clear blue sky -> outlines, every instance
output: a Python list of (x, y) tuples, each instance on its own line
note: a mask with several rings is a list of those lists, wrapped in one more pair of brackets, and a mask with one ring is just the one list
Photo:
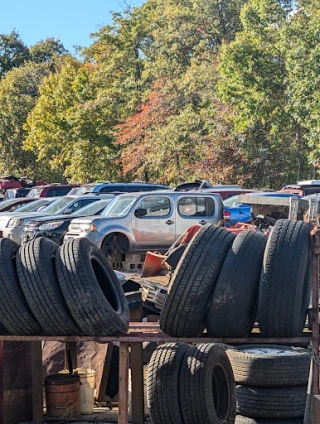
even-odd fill
[(88, 46), (91, 42), (89, 35), (93, 32), (96, 32), (100, 27), (111, 23), (111, 15), (110, 11), (121, 11), (125, 9), (127, 4), (134, 6), (139, 6), (145, 1), (141, 0), (12, 0), (6, 1), (2, 0), (0, 12), (0, 33), (8, 33), (15, 29), (20, 35), (22, 40), (29, 46), (39, 41), (48, 37), (59, 38), (67, 49), (73, 52), (72, 45)]

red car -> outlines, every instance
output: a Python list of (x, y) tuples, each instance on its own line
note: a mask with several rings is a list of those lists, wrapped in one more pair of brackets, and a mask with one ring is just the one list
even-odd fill
[(54, 197), (63, 196), (69, 193), (71, 189), (75, 187), (79, 187), (79, 185), (74, 185), (53, 184), (42, 187), (43, 186), (41, 186), (33, 188), (27, 195), (27, 198), (34, 197)]
[(26, 177), (22, 177), (20, 178), (13, 176), (0, 176), (0, 193), (4, 193), (7, 191), (6, 190), (14, 188), (31, 187), (38, 185), (42, 185), (49, 184), (43, 181), (35, 181)]

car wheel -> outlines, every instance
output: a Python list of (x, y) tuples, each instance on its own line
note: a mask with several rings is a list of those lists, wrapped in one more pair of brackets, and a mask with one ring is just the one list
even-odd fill
[(256, 316), (257, 304), (259, 288), (259, 283), (262, 261), (267, 238), (264, 234), (251, 231), (242, 231), (235, 239), (225, 259), (213, 292), (211, 304), (206, 319), (208, 333), (212, 337), (246, 337), (252, 330)]
[(182, 361), (185, 353), (189, 351), (190, 347), (183, 343), (167, 343), (157, 347), (152, 356), (148, 368), (148, 401), (153, 424), (184, 424), (180, 406), (179, 386), (180, 370)]
[(310, 234), (312, 226), (302, 221), (278, 220), (273, 228), (269, 237), (265, 251), (259, 290), (258, 311), (258, 319), (262, 337), (300, 337), (305, 324), (311, 291), (311, 257)]
[(189, 244), (182, 256), (172, 277), (168, 290), (168, 294), (161, 312), (160, 321), (160, 326), (163, 332), (174, 337), (193, 337), (201, 334), (205, 326), (204, 320), (219, 272), (229, 249), (233, 242), (235, 235), (232, 233), (214, 225), (207, 224), (201, 228)]
[(241, 415), (253, 418), (279, 419), (302, 418), (304, 417), (307, 395), (307, 386), (293, 387), (266, 388), (260, 387), (239, 385), (237, 388), (237, 412)]
[(231, 363), (234, 373), (235, 381), (240, 384), (255, 386), (270, 387), (302, 386), (308, 384), (309, 373), (311, 358), (308, 350), (300, 347), (296, 347), (277, 345), (240, 345), (233, 349), (227, 350), (227, 354)]
[(72, 316), (82, 331), (85, 335), (108, 336), (119, 336), (127, 333), (129, 322), (129, 311), (127, 302), (122, 288), (115, 274), (107, 260), (103, 254), (95, 245), (85, 238), (73, 239), (66, 242), (59, 248), (56, 257), (56, 267), (58, 278), (62, 292)]
[(15, 262), (16, 255), (19, 247), (16, 243), (11, 240), (3, 237), (0, 241), (0, 321), (9, 333), (15, 335), (41, 335), (44, 333), (31, 311), (23, 295), (19, 282), (16, 269)]
[(55, 265), (55, 256), (58, 249), (58, 245), (52, 241), (43, 237), (39, 237), (21, 246), (17, 254), (16, 263), (19, 281), (26, 300), (33, 314), (47, 335), (79, 335), (81, 332), (71, 315), (64, 299), (56, 276)]
[(183, 359), (180, 374), (180, 388), (181, 408), (184, 424), (234, 424), (236, 412), (236, 395), (234, 378), (230, 362), (224, 350), (221, 346), (213, 344), (204, 343), (195, 346), (186, 352)]

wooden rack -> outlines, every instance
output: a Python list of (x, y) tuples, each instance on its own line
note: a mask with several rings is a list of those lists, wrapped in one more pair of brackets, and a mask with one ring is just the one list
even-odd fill
[[(258, 333), (254, 333), (248, 338), (211, 338), (204, 336), (197, 338), (173, 338), (166, 335), (161, 332), (157, 323), (148, 323), (134, 322), (130, 323), (129, 333), (125, 336), (116, 338), (112, 337), (72, 337), (18, 336), (0, 336), (0, 378), (3, 373), (2, 351), (4, 341), (25, 341), (32, 342), (32, 369), (33, 401), (33, 424), (44, 423), (43, 402), (42, 351), (41, 341), (58, 341), (65, 342), (73, 352), (73, 357), (76, 357), (76, 342), (93, 341), (102, 343), (115, 342), (120, 342), (119, 377), (119, 403), (118, 424), (128, 424), (128, 407), (129, 359), (129, 352), (131, 348), (132, 398), (132, 424), (144, 424), (143, 358), (142, 360), (143, 342), (164, 342), (211, 343), (239, 344), (250, 343), (261, 344), (265, 343), (280, 344), (305, 344), (311, 342), (313, 354), (313, 377), (312, 388), (313, 395), (319, 395), (319, 283), (320, 229), (315, 228), (312, 234), (315, 240), (312, 258), (312, 331), (305, 332), (302, 337), (294, 338), (261, 338)], [(3, 406), (3, 399), (0, 399), (0, 413)]]

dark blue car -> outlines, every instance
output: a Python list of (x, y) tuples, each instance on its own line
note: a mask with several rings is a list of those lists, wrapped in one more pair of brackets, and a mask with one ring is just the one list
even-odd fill
[[(239, 222), (247, 223), (251, 221), (251, 207), (250, 205), (239, 202), (239, 196), (233, 196), (223, 201), (224, 205), (224, 218), (227, 222), (227, 226), (232, 226)], [(246, 195), (255, 196), (283, 197), (301, 197), (296, 194), (279, 192), (258, 192), (252, 193)]]

